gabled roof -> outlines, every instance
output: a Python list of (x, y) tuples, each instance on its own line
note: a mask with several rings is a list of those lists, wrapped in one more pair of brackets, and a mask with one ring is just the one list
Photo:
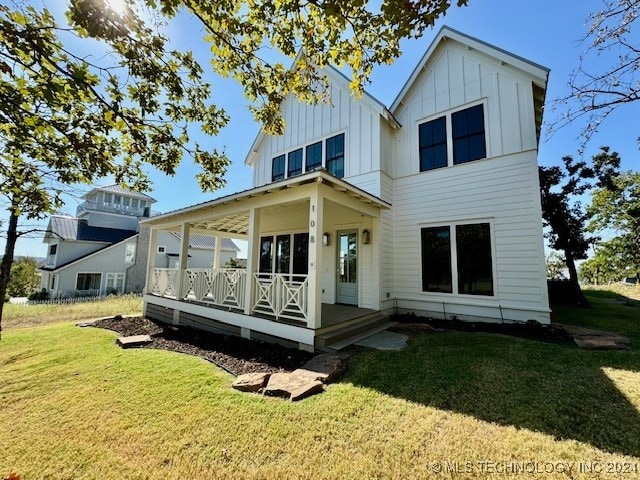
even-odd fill
[(76, 241), (102, 242), (111, 244), (119, 242), (133, 236), (138, 232), (132, 230), (114, 229), (94, 226), (90, 226), (86, 221), (70, 217), (56, 215), (52, 215), (50, 219), (45, 238), (49, 238)]
[(42, 266), (38, 268), (38, 270), (50, 272), (55, 272), (63, 269), (89, 258), (100, 254), (113, 248), (114, 248), (138, 235), (137, 233), (132, 237), (126, 238), (119, 242), (109, 245), (107, 245), (97, 250), (77, 258), (69, 261), (63, 264), (52, 267)]
[(145, 194), (131, 190), (122, 186), (123, 185), (114, 184), (102, 187), (95, 187), (87, 193), (85, 194), (83, 198), (86, 198), (95, 192), (99, 192), (98, 191), (128, 196), (132, 198), (135, 198), (148, 201), (151, 203), (155, 203), (157, 201), (155, 199)]
[[(215, 249), (216, 238), (217, 237), (199, 234), (189, 234), (189, 247), (196, 249), (211, 250)], [(240, 250), (234, 242), (228, 238), (222, 238), (221, 250), (232, 250), (236, 252)], [(181, 233), (177, 232), (171, 232), (179, 239), (181, 239)]]
[(456, 41), (465, 45), (470, 49), (479, 51), (498, 60), (504, 64), (508, 64), (527, 74), (532, 77), (532, 81), (540, 87), (546, 89), (547, 78), (550, 70), (543, 66), (483, 41), (446, 26), (443, 26), (439, 31), (407, 81), (390, 107), (391, 112), (395, 112), (429, 60), (431, 59), (434, 52), (441, 42), (445, 42), (449, 39)]
[[(400, 125), (393, 115), (385, 106), (385, 105), (365, 90), (362, 96), (359, 100), (361, 103), (382, 117), (394, 128), (400, 128)], [(350, 91), (349, 85), (350, 81), (345, 75), (332, 65), (327, 65), (323, 70), (329, 78), (346, 90)], [(251, 146), (245, 160), (245, 164), (250, 165), (253, 163), (253, 159), (258, 150), (261, 143), (268, 134), (261, 129)], [(294, 63), (298, 61), (299, 55)]]

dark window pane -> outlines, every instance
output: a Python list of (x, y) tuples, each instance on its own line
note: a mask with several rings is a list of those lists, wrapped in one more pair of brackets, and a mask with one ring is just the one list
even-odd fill
[(290, 273), (290, 244), (291, 240), (290, 235), (280, 235), (276, 237), (276, 249), (275, 256), (276, 254), (275, 269), (276, 267), (275, 273)]
[(326, 167), (329, 173), (339, 178), (344, 177), (344, 134), (340, 134), (326, 140)]
[(459, 225), (456, 228), (457, 262), (458, 280), (458, 293), (476, 295), (493, 295), (493, 269), (491, 251), (490, 225), (486, 223), (479, 224)]
[(480, 159), (486, 157), (486, 147), (483, 106), (481, 104), (452, 114), (452, 130), (453, 142), (454, 164), (460, 164)]
[(424, 228), (421, 230), (422, 250), (422, 285), (423, 291), (452, 293), (452, 285), (451, 253), (450, 232), (450, 226)]
[(431, 121), (419, 125), (419, 144), (420, 166), (420, 171), (425, 171), (438, 168), (447, 167), (446, 128), (446, 117), (443, 116)]
[[(294, 234), (293, 270), (293, 274), (308, 274), (308, 241), (309, 237), (308, 233)], [(294, 281), (304, 281), (304, 277), (294, 277)]]
[(77, 279), (76, 290), (82, 291), (95, 290), (99, 290), (101, 282), (101, 274), (93, 274), (79, 273)]
[(272, 253), (273, 237), (262, 237), (260, 243), (260, 262), (259, 271), (265, 273), (272, 273)]
[(288, 154), (288, 177), (299, 175), (302, 173), (302, 155), (303, 151), (302, 148), (297, 150), (293, 151)]
[(318, 142), (313, 144), (306, 147), (306, 171), (308, 172), (318, 167), (322, 167), (322, 142)]
[(284, 179), (285, 169), (285, 155), (281, 155), (272, 159), (272, 181), (275, 181)]

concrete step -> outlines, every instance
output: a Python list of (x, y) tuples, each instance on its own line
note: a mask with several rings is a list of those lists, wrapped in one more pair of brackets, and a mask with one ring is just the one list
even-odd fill
[(321, 334), (316, 337), (316, 348), (321, 349), (338, 350), (358, 341), (372, 334), (390, 327), (395, 323), (389, 321), (389, 316), (378, 313), (374, 315), (368, 315), (365, 319), (355, 323), (351, 322), (344, 326)]

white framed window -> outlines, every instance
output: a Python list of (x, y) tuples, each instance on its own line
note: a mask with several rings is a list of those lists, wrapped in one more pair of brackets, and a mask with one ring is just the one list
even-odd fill
[(124, 287), (125, 273), (107, 273), (106, 276), (105, 291), (107, 294), (115, 292), (120, 293), (124, 293)]
[(163, 245), (158, 245), (157, 248), (157, 252), (158, 254), (162, 254), (166, 253), (166, 247)]
[(495, 282), (495, 258), (493, 242), (493, 224), (489, 221), (461, 221), (420, 227), (420, 236), (422, 287), (423, 292), (465, 295), (494, 297), (496, 289)]
[(136, 244), (134, 243), (127, 243), (125, 247), (125, 260), (124, 258), (125, 263), (133, 263), (135, 262), (136, 254)]
[(104, 193), (104, 203), (106, 204), (110, 204), (112, 203), (113, 195), (110, 193)]
[(421, 172), (466, 163), (487, 158), (486, 111), (486, 105), (483, 101), (463, 108), (440, 114), (435, 118), (418, 122), (418, 136), (419, 170)]

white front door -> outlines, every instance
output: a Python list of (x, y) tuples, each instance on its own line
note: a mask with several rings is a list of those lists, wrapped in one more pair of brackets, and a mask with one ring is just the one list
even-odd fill
[(337, 271), (337, 286), (336, 303), (348, 304), (358, 306), (358, 276), (357, 271), (358, 235), (356, 230), (340, 231), (337, 235), (338, 260)]

